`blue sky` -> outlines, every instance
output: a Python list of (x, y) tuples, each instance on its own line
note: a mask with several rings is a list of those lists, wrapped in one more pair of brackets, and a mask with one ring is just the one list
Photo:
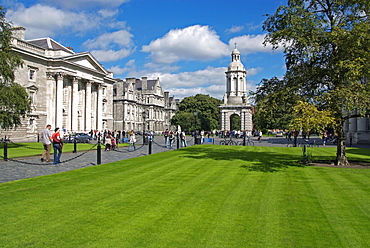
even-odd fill
[(222, 99), (226, 87), (225, 72), (231, 60), (231, 52), (236, 45), (241, 54), (241, 59), (247, 71), (247, 90), (254, 90), (256, 86), (263, 78), (282, 77), (285, 72), (283, 53), (279, 50), (272, 51), (269, 46), (265, 47), (261, 44), (265, 34), (261, 28), (267, 14), (273, 14), (279, 6), (285, 5), (287, 1), (273, 0), (230, 0), (226, 1), (216, 0), (18, 0), (1, 0), (1, 5), (8, 8), (7, 19), (17, 26), (26, 27), (26, 39), (50, 37), (65, 46), (73, 48), (75, 52), (90, 51), (107, 70), (114, 72), (114, 77), (123, 79), (130, 77), (154, 79), (159, 77), (163, 88), (179, 99), (199, 93)]

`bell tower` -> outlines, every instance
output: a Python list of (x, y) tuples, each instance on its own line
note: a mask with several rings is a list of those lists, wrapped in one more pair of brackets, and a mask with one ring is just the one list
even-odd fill
[(235, 44), (235, 48), (231, 54), (231, 61), (226, 72), (226, 91), (223, 98), (223, 104), (219, 106), (221, 115), (221, 130), (231, 130), (231, 120), (234, 115), (238, 115), (241, 121), (240, 126), (241, 131), (252, 132), (252, 107), (249, 102), (248, 98), (246, 94), (246, 77), (247, 73), (240, 59), (240, 53)]

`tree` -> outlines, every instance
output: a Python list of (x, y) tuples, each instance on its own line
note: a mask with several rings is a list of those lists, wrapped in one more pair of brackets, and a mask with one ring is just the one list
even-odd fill
[(306, 98), (307, 102), (314, 104), (321, 110), (328, 110), (334, 118), (335, 122), (334, 127), (338, 136), (337, 155), (335, 165), (348, 165), (345, 149), (345, 138), (343, 130), (344, 122), (353, 117), (361, 117), (366, 116), (370, 102), (370, 84), (366, 83), (370, 75), (370, 23), (369, 19), (370, 1), (366, 0), (289, 0), (288, 5), (279, 7), (274, 15), (268, 16), (263, 27), (268, 33), (265, 38), (265, 43), (271, 43), (275, 49), (282, 45), (284, 49), (287, 70), (286, 75), (289, 86), (297, 91)]
[(253, 117), (253, 121), (256, 129), (288, 129), (291, 118), (292, 118), (291, 113), (298, 100), (301, 99), (293, 90), (288, 87), (285, 79), (280, 80), (275, 77), (270, 79), (263, 79), (258, 86), (255, 92), (251, 92), (251, 98), (255, 104), (255, 113)]
[[(171, 125), (180, 125), (183, 129), (188, 130), (213, 130), (219, 128), (220, 113), (218, 107), (221, 105), (222, 101), (215, 98), (208, 96), (210, 95), (197, 94), (197, 95), (184, 98), (179, 105), (179, 109), (175, 115), (171, 120)], [(198, 111), (196, 117), (194, 115), (194, 111)], [(194, 123), (196, 119), (196, 123)]]
[(290, 125), (291, 129), (302, 130), (313, 132), (322, 133), (326, 128), (331, 127), (334, 123), (334, 119), (329, 111), (325, 110), (320, 111), (313, 105), (299, 100), (297, 105), (293, 107), (292, 118)]
[(14, 72), (16, 68), (22, 66), (22, 61), (21, 57), (12, 51), (11, 43), (12, 39), (12, 31), (11, 24), (5, 20), (5, 9), (0, 5), (0, 81), (0, 128), (6, 129), (11, 127), (21, 125), (21, 119), (27, 115), (31, 110), (31, 102), (25, 89), (17, 83), (14, 83), (15, 76)]

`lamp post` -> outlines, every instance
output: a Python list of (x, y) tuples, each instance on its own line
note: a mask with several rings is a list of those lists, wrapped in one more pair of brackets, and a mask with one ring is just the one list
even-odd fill
[(145, 128), (146, 122), (145, 122), (147, 115), (146, 111), (144, 111), (142, 112), (143, 124), (143, 145), (145, 145)]
[(194, 115), (194, 145), (197, 144), (197, 138), (196, 125), (196, 121), (198, 113), (199, 112), (195, 110), (193, 113)]
[(195, 110), (193, 113), (194, 115), (194, 135), (196, 135), (196, 121), (197, 119), (198, 111)]

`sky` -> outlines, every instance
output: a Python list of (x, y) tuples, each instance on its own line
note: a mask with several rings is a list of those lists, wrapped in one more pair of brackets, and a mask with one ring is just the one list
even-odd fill
[(247, 71), (247, 91), (253, 91), (262, 79), (275, 77), (282, 78), (285, 72), (285, 65), (282, 50), (272, 50), (270, 45), (263, 46), (263, 41), (266, 34), (261, 27), (266, 19), (266, 14), (274, 14), (278, 7), (287, 4), (287, 0), (144, 0), (0, 0), (1, 5), (7, 9), (6, 19), (16, 26), (26, 27), (26, 40), (49, 37), (67, 47), (72, 47), (75, 52), (89, 52), (109, 71), (113, 72), (115, 78), (123, 79), (132, 77), (154, 79), (159, 77), (163, 90), (180, 99), (198, 94), (206, 94), (221, 100), (226, 90), (226, 80), (225, 73), (231, 61), (231, 52), (236, 47), (241, 52), (241, 60)]

